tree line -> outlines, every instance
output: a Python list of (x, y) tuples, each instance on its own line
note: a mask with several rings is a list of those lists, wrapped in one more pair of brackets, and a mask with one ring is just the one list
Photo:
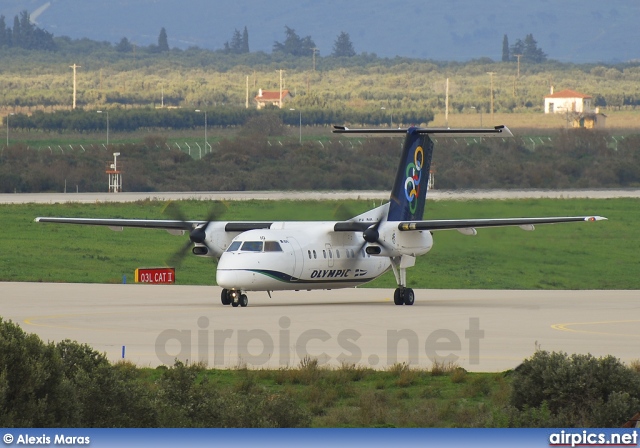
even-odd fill
[[(125, 191), (219, 191), (272, 190), (389, 190), (392, 185), (402, 139), (377, 138), (373, 139), (347, 139), (335, 137), (327, 141), (298, 141), (296, 127), (286, 126), (277, 116), (255, 115), (241, 128), (235, 138), (222, 140), (213, 145), (213, 150), (197, 160), (171, 145), (163, 138), (150, 135), (142, 143), (117, 145), (123, 173), (123, 187)], [(640, 187), (640, 135), (631, 135), (619, 141), (616, 148), (607, 144), (606, 133), (578, 130), (562, 130), (550, 140), (542, 140), (534, 149), (522, 139), (438, 139), (433, 161), (435, 188), (444, 190), (501, 188), (505, 189), (628, 188)], [(98, 149), (56, 151), (52, 149), (34, 150), (18, 143), (0, 151), (0, 193), (63, 191), (65, 185), (82, 192), (106, 191), (105, 167), (113, 152), (102, 147)]]
[[(207, 125), (213, 127), (242, 126), (250, 120), (261, 115), (273, 116), (287, 125), (321, 125), (343, 124), (347, 122), (370, 125), (379, 125), (388, 123), (388, 116), (380, 109), (359, 111), (347, 110), (333, 110), (313, 106), (292, 110), (272, 107), (262, 111), (251, 109), (228, 107), (207, 110)], [(133, 131), (141, 129), (191, 129), (204, 126), (203, 112), (183, 109), (160, 109), (141, 108), (137, 109), (113, 109), (109, 111), (109, 127), (115, 131)], [(54, 113), (47, 113), (43, 111), (36, 111), (32, 114), (19, 113), (3, 119), (4, 126), (9, 119), (12, 128), (27, 131), (36, 130), (58, 132), (92, 132), (106, 129), (105, 117), (94, 112), (76, 109), (71, 111), (61, 111)], [(428, 112), (418, 113), (414, 111), (396, 111), (395, 123), (418, 124), (426, 124), (433, 120), (433, 114)]]
[(26, 10), (15, 16), (13, 23), (13, 28), (7, 26), (4, 15), (0, 15), (0, 47), (19, 48), (29, 50), (38, 50), (53, 51), (57, 49), (52, 34), (36, 26), (31, 22), (29, 13)]

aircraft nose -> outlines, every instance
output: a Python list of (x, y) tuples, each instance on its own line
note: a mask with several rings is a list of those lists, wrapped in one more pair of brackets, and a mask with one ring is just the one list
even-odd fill
[(222, 269), (218, 268), (216, 275), (216, 281), (218, 286), (229, 289), (238, 288), (239, 278), (237, 271), (233, 270)]

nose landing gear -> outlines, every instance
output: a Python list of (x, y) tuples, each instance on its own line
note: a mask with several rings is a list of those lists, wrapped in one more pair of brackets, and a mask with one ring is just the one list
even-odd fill
[(223, 305), (230, 305), (233, 307), (237, 307), (239, 306), (244, 307), (248, 307), (248, 299), (247, 295), (238, 290), (233, 290), (223, 289), (221, 293), (221, 301)]

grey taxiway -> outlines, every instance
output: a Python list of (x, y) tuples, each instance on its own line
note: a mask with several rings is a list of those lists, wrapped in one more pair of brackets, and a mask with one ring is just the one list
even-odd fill
[(382, 369), (403, 362), (428, 369), (435, 362), (458, 365), (470, 371), (502, 371), (514, 368), (538, 349), (571, 353), (590, 353), (596, 356), (613, 355), (626, 362), (640, 358), (640, 294), (636, 291), (527, 291), (483, 290), (416, 290), (416, 303), (411, 307), (393, 305), (392, 290), (364, 288), (328, 291), (276, 292), (271, 299), (266, 293), (252, 293), (249, 308), (235, 308), (222, 305), (219, 298), (220, 288), (211, 286), (13, 283), (0, 283), (0, 306), (4, 320), (11, 319), (29, 333), (36, 333), (45, 341), (75, 340), (89, 345), (113, 361), (124, 359), (141, 366), (171, 365), (175, 360), (203, 362), (212, 367), (231, 368), (245, 365), (251, 368), (277, 368), (298, 365), (306, 356), (334, 366), (346, 363)]

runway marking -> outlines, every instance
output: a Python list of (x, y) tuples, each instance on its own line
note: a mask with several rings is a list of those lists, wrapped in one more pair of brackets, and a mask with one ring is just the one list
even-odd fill
[(631, 323), (635, 323), (640, 322), (640, 320), (621, 320), (617, 321), (604, 321), (584, 322), (564, 323), (560, 323), (551, 325), (552, 329), (560, 331), (564, 331), (578, 333), (582, 333), (598, 335), (616, 336), (631, 337), (640, 337), (640, 334), (634, 334), (616, 333), (596, 331), (569, 328), (567, 327), (573, 326), (596, 325), (610, 324)]

